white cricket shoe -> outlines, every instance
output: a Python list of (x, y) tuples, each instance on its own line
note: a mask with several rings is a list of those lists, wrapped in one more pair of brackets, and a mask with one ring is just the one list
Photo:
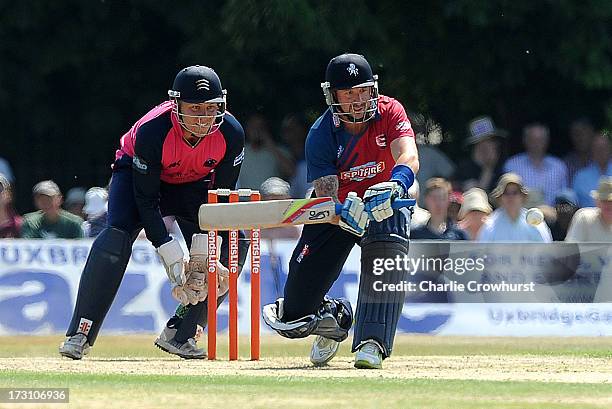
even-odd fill
[(328, 363), (336, 354), (339, 348), (340, 343), (331, 339), (318, 335), (313, 343), (311, 350), (310, 357), (310, 361), (316, 366), (322, 366)]
[(360, 347), (356, 354), (355, 358), (355, 362), (354, 366), (359, 369), (382, 369), (382, 362), (383, 358), (381, 348), (375, 341), (369, 340), (364, 344)]
[(63, 356), (76, 360), (80, 360), (83, 356), (89, 354), (90, 347), (86, 335), (79, 333), (69, 337), (60, 345), (59, 349), (59, 353)]

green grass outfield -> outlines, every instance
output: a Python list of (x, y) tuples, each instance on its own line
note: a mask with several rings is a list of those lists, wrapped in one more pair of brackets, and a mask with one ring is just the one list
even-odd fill
[(129, 408), (311, 408), (316, 407), (339, 408), (602, 408), (612, 407), (612, 338), (489, 338), (398, 336), (393, 357), (385, 361), (385, 369), (381, 371), (359, 371), (353, 368), (349, 342), (344, 343), (339, 354), (328, 367), (318, 369), (310, 367), (308, 359), (309, 340), (288, 341), (275, 336), (262, 339), (262, 361), (248, 362), (248, 339), (242, 340), (240, 362), (227, 362), (227, 344), (219, 343), (219, 361), (183, 361), (160, 351), (151, 346), (155, 335), (118, 337), (102, 335), (91, 354), (82, 361), (73, 361), (59, 357), (56, 349), (62, 337), (0, 337), (0, 387), (70, 387), (70, 404), (0, 404), (2, 408), (36, 407)]

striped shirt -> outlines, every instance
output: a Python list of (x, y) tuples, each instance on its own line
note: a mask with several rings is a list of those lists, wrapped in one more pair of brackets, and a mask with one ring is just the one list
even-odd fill
[(557, 192), (567, 187), (568, 183), (568, 174), (566, 165), (558, 158), (548, 155), (543, 160), (540, 166), (535, 166), (526, 153), (522, 153), (509, 158), (504, 165), (505, 172), (512, 172), (517, 174), (522, 177), (523, 182), (528, 189), (540, 190), (544, 196), (545, 203), (552, 206)]

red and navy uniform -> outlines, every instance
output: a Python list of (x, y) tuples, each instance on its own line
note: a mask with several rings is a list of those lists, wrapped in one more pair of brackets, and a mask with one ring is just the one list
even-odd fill
[(352, 135), (346, 132), (342, 126), (336, 126), (332, 117), (332, 113), (329, 109), (315, 122), (311, 128), (306, 141), (306, 156), (308, 171), (308, 181), (312, 182), (320, 177), (337, 174), (339, 182), (338, 198), (342, 203), (349, 192), (354, 191), (361, 197), (369, 187), (377, 183), (388, 181), (395, 163), (390, 147), (391, 142), (402, 137), (414, 137), (414, 133), (403, 106), (395, 99), (380, 95), (378, 103), (378, 112), (373, 119), (369, 121), (367, 129), (361, 135)]
[[(200, 205), (206, 202), (208, 189), (224, 188), (235, 189), (244, 153), (244, 130), (232, 114), (226, 113), (222, 124), (216, 131), (198, 140), (194, 147), (183, 139), (183, 130), (172, 110), (174, 102), (167, 101), (151, 110), (137, 122), (132, 127), (121, 139), (121, 145), (117, 152), (110, 189), (109, 206), (109, 225), (131, 232), (135, 228), (144, 227), (148, 239), (157, 247), (170, 240), (161, 216), (172, 215), (177, 217), (181, 227), (181, 220), (197, 225), (197, 211)], [(185, 234), (185, 239), (189, 242), (192, 234)]]
[[(392, 155), (390, 145), (392, 141), (404, 137), (414, 138), (412, 127), (403, 107), (396, 99), (380, 95), (378, 103), (378, 112), (368, 123), (367, 129), (357, 136), (347, 133), (341, 123), (337, 126), (334, 122), (330, 108), (314, 123), (309, 132), (306, 143), (306, 156), (309, 183), (324, 176), (337, 175), (339, 182), (338, 198), (343, 202), (349, 192), (354, 191), (361, 197), (369, 187), (377, 183), (390, 180), (395, 161)], [(400, 237), (408, 237), (408, 227), (403, 213), (398, 211), (393, 216), (379, 223), (371, 222), (363, 239), (352, 234), (333, 224), (321, 224), (305, 225), (289, 264), (289, 272), (284, 291), (284, 322), (291, 321), (313, 313), (318, 307), (340, 273), (348, 255), (355, 244), (361, 244), (381, 235), (386, 236), (393, 234)]]

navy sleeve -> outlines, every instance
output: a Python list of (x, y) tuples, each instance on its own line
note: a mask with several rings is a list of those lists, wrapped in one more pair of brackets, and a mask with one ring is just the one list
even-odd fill
[(243, 128), (235, 117), (226, 112), (223, 123), (220, 129), (225, 139), (226, 145), (226, 151), (223, 158), (213, 170), (213, 189), (222, 188), (235, 189), (241, 167), (244, 157), (244, 152), (245, 136)]
[(307, 167), (307, 181), (312, 182), (321, 177), (331, 175), (337, 175), (338, 171), (335, 163), (337, 150), (334, 141), (331, 128), (325, 125), (324, 117), (320, 117), (311, 128), (306, 139), (305, 152)]
[(162, 218), (159, 207), (160, 195), (160, 183), (162, 152), (164, 141), (172, 126), (169, 115), (162, 115), (141, 125), (137, 132), (132, 167), (134, 191), (135, 199), (144, 229), (147, 237), (156, 248), (171, 240)]

